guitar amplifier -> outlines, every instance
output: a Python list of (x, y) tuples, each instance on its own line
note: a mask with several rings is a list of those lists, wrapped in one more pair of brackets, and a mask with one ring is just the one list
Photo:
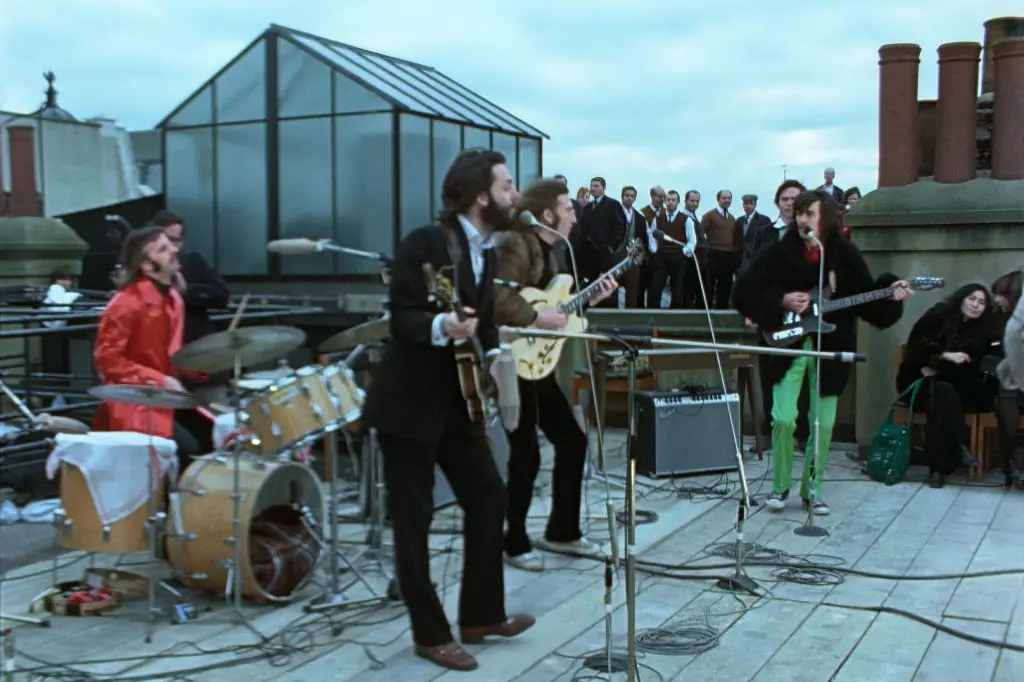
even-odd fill
[(742, 446), (741, 433), (740, 396), (736, 393), (725, 394), (721, 391), (686, 392), (670, 391), (645, 391), (636, 393), (635, 413), (637, 434), (631, 444), (637, 463), (637, 473), (648, 477), (691, 476), (738, 471), (733, 433)]

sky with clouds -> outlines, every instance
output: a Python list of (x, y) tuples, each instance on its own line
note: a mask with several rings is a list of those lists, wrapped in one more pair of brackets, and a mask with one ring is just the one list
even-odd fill
[(592, 175), (604, 175), (615, 194), (626, 183), (638, 186), (642, 195), (656, 182), (670, 189), (701, 189), (707, 208), (717, 188), (760, 194), (765, 212), (786, 164), (788, 175), (818, 185), (825, 165), (837, 168), (837, 184), (872, 189), (877, 179), (877, 48), (889, 42), (913, 42), (923, 46), (919, 96), (934, 99), (937, 88), (936, 47), (947, 41), (982, 41), (985, 19), (1024, 13), (1022, 0), (864, 0), (854, 3), (682, 0), (536, 0), (474, 5), (466, 0), (376, 0), (372, 2), (200, 0), (38, 0), (34, 3), (7, 2), (0, 18), (0, 110), (30, 112), (42, 103), (45, 70), (56, 72), (61, 105), (80, 118), (104, 115), (133, 130), (151, 128), (273, 22), (383, 53), (431, 65), (551, 135), (544, 152), (544, 174), (564, 173), (573, 186), (586, 184)]

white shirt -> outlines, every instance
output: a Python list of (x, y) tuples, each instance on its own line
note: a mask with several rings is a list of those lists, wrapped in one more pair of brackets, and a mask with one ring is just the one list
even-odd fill
[(685, 226), (687, 251), (685, 253), (688, 258), (692, 258), (698, 245), (696, 227), (700, 222), (694, 213), (683, 210), (684, 214), (687, 218)]
[[(81, 297), (81, 293), (69, 291), (59, 284), (51, 284), (44, 300), (44, 310), (56, 313), (71, 311), (71, 304)], [(47, 321), (42, 324), (50, 328), (55, 328), (64, 326), (66, 321)]]
[[(491, 237), (484, 238), (479, 231), (469, 220), (466, 216), (459, 214), (458, 219), (469, 244), (471, 264), (474, 275), (475, 282), (479, 287), (485, 267), (485, 250), (491, 247)], [(443, 326), (443, 319), (447, 313), (439, 313), (433, 318), (431, 339), (432, 345), (441, 347), (449, 345), (450, 340), (445, 333)], [(465, 339), (455, 341), (456, 345), (465, 343)], [(497, 353), (499, 349), (493, 349), (488, 355)]]
[(788, 226), (788, 222), (781, 217), (781, 214), (774, 223), (774, 227), (781, 232), (785, 230)]
[(658, 215), (660, 215), (665, 208), (656, 209), (651, 205), (647, 206), (653, 211), (654, 215), (653, 219), (648, 223), (646, 228), (647, 232), (649, 250), (652, 254), (657, 253), (658, 247), (658, 243), (652, 234), (657, 227), (656, 223)]

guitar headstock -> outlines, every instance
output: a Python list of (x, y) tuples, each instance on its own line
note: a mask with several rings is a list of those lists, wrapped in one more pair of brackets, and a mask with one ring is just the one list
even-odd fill
[(430, 301), (437, 303), (438, 307), (450, 311), (457, 311), (460, 306), (458, 294), (450, 277), (443, 274), (446, 270), (450, 271), (452, 266), (445, 266), (437, 271), (431, 263), (424, 263), (422, 267)]
[(908, 281), (911, 288), (917, 291), (928, 291), (936, 289), (940, 289), (945, 286), (945, 282), (944, 278), (930, 277), (915, 277)]

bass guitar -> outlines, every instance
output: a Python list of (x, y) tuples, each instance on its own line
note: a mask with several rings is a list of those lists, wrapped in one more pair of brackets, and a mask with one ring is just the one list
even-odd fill
[[(889, 298), (894, 295), (897, 287), (891, 286), (837, 299), (831, 299), (831, 290), (827, 285), (821, 292), (816, 288), (810, 292), (811, 302), (806, 312), (799, 314), (787, 310), (783, 319), (783, 326), (774, 330), (762, 330), (763, 338), (769, 346), (781, 348), (793, 346), (807, 335), (817, 334), (819, 319), (831, 312)], [(928, 291), (945, 287), (944, 278), (916, 277), (908, 280), (910, 288), (917, 291)], [(820, 329), (823, 334), (831, 333), (836, 329), (836, 325), (822, 320)]]
[[(545, 308), (555, 308), (565, 313), (567, 321), (564, 331), (576, 333), (586, 330), (586, 321), (582, 314), (583, 307), (597, 292), (602, 282), (617, 276), (642, 261), (644, 256), (642, 245), (637, 238), (628, 243), (626, 258), (576, 294), (571, 294), (574, 283), (572, 276), (565, 274), (557, 274), (543, 290), (527, 287), (518, 293), (536, 309)], [(552, 374), (558, 363), (566, 339), (536, 338), (523, 337), (512, 342), (510, 350), (515, 359), (517, 376), (525, 380), (538, 380)]]
[[(455, 346), (455, 356), (460, 386), (471, 421), (487, 424), (500, 417), (497, 399), (497, 389), (485, 365), (485, 353), (478, 337), (475, 333), (466, 344)], [(430, 297), (443, 310), (455, 313), (460, 321), (465, 321), (469, 317), (465, 311), (458, 293), (450, 278), (437, 272), (431, 264), (423, 263), (423, 269)], [(451, 270), (451, 266), (444, 266), (439, 271)]]

